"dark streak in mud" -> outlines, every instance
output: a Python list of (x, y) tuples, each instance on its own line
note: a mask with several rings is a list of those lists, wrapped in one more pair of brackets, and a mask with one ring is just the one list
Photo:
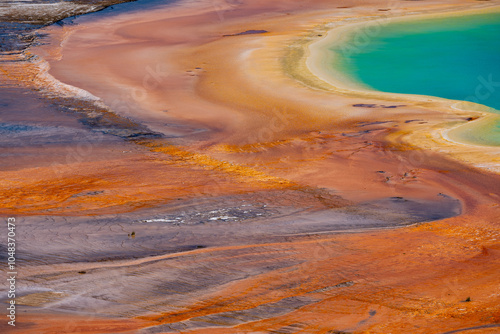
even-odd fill
[(265, 30), (248, 30), (246, 31), (234, 34), (231, 34), (223, 35), (223, 37), (239, 36), (244, 35), (257, 34), (261, 34), (269, 32)]
[(442, 334), (450, 334), (459, 333), (471, 330), (481, 329), (492, 328), (500, 328), (500, 324), (491, 324), (489, 325), (476, 326), (462, 329), (461, 329), (445, 332)]

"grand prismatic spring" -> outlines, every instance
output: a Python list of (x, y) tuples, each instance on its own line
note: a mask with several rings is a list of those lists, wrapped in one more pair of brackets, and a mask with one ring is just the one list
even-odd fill
[(349, 0), (137, 0), (13, 1), (0, 1), (0, 211), (3, 223), (0, 238), (2, 319), (0, 333), (155, 333), (218, 334), (251, 333), (393, 334), (500, 333), (500, 100), (500, 1), (467, 0)]

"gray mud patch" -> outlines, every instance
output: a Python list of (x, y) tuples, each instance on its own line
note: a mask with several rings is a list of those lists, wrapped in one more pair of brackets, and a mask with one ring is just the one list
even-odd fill
[[(249, 322), (260, 321), (284, 315), (294, 311), (301, 307), (315, 303), (319, 300), (308, 297), (299, 296), (297, 297), (291, 297), (282, 299), (277, 302), (262, 304), (253, 308), (243, 310), (218, 313), (200, 317), (196, 317), (191, 319), (180, 322), (152, 327), (142, 331), (144, 334), (148, 334), (168, 332), (180, 332), (184, 330), (190, 330), (213, 327), (230, 327), (240, 325)], [(300, 324), (293, 324), (269, 333), (295, 333), (301, 330), (304, 326)], [(292, 329), (295, 331), (288, 331)]]
[(19, 223), (20, 249), (18, 261), (23, 263), (51, 264), (69, 262), (82, 262), (109, 261), (140, 258), (165, 254), (180, 253), (204, 248), (280, 242), (287, 242), (289, 238), (334, 233), (357, 232), (376, 229), (393, 228), (455, 216), (461, 212), (460, 202), (444, 195), (436, 196), (435, 200), (422, 200), (398, 198), (389, 198), (359, 205), (334, 206), (340, 199), (334, 197), (329, 200), (335, 203), (325, 203), (326, 194), (319, 195), (313, 192), (306, 193), (296, 190), (273, 191), (200, 199), (180, 199), (159, 207), (116, 215), (73, 217), (40, 216), (23, 218), (23, 222)]
[[(107, 130), (114, 129), (115, 136), (106, 136), (100, 133), (106, 133), (105, 129), (101, 132), (85, 126), (78, 118), (79, 114), (73, 109), (64, 110), (64, 106), (53, 106), (47, 99), (28, 89), (18, 87), (0, 88), (0, 109), (2, 113), (0, 124), (0, 135), (2, 139), (0, 143), (0, 169), (4, 171), (45, 166), (54, 166), (54, 175), (58, 175), (56, 166), (97, 159), (119, 157), (123, 157), (122, 150), (138, 149), (136, 145), (123, 140), (118, 134), (125, 135), (150, 134), (142, 128), (129, 127), (122, 123), (123, 131), (118, 133), (118, 126), (108, 126)], [(109, 153), (110, 145), (118, 149)], [(91, 106), (89, 106), (85, 110), (91, 112)]]
[[(416, 199), (390, 198), (358, 205), (336, 206), (343, 201), (335, 196), (329, 198), (324, 191), (315, 192), (311, 190), (304, 192), (296, 190), (269, 191), (200, 199), (180, 199), (163, 206), (118, 215), (73, 217), (39, 216), (19, 217), (16, 222), (17, 247), (16, 252), (18, 265), (25, 268), (25, 275), (18, 285), (19, 295), (30, 301), (35, 293), (46, 292), (58, 296), (58, 302), (44, 306), (58, 312), (91, 312), (96, 314), (131, 317), (155, 312), (182, 311), (185, 305), (206, 301), (214, 291), (230, 287), (233, 283), (277, 270), (293, 273), (302, 262), (293, 247), (276, 247), (277, 243), (287, 243), (304, 237), (311, 241), (318, 235), (396, 227), (458, 213), (459, 202), (445, 195), (439, 195), (437, 199), (425, 201)], [(235, 325), (290, 313), (295, 309), (315, 302), (318, 293), (355, 288), (355, 277), (340, 275), (331, 283), (316, 287), (304, 296), (288, 298), (239, 311), (225, 312), (198, 317), (173, 324), (150, 327), (145, 333), (153, 333), (176, 330)], [(283, 282), (282, 289), (291, 289), (302, 284), (304, 279), (296, 278)], [(418, 212), (422, 209), (427, 211), (426, 215)], [(332, 247), (330, 257), (337, 251)]]
[(401, 214), (407, 220), (415, 223), (424, 222), (428, 222), (453, 217), (462, 213), (462, 207), (460, 201), (447, 195), (441, 193), (436, 195), (435, 199), (431, 200), (405, 198), (401, 197), (392, 197), (370, 202), (364, 203), (359, 207), (364, 209), (378, 211), (391, 216), (394, 217)]

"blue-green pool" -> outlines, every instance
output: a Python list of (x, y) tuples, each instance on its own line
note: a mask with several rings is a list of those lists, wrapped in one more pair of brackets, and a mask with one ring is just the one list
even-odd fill
[[(500, 114), (500, 12), (495, 13), (468, 15), (456, 17), (426, 19), (380, 24), (369, 29), (365, 27), (353, 32), (350, 41), (347, 45), (331, 47), (330, 51), (335, 52), (336, 65), (356, 81), (376, 90), (387, 92), (435, 96), (449, 99), (475, 102), (493, 108)], [(490, 133), (481, 135), (481, 143), (491, 145), (500, 145), (499, 123), (482, 130)]]

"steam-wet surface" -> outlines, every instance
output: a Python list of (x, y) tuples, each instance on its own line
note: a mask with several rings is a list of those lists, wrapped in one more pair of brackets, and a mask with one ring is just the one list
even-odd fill
[(24, 53), (29, 47), (41, 42), (40, 38), (43, 36), (36, 31), (43, 27), (60, 21), (68, 17), (101, 10), (111, 5), (132, 0), (93, 0), (89, 1), (73, 0), (66, 1), (54, 0), (43, 1), (37, 0), (29, 0), (27, 1), (3, 1), (0, 5), (0, 61), (15, 61), (30, 60)]
[[(180, 310), (185, 303), (236, 282), (303, 265), (303, 260), (296, 258), (292, 240), (313, 240), (326, 233), (331, 234), (407, 225), (436, 218), (415, 213), (414, 205), (438, 207), (432, 202), (388, 199), (389, 205), (383, 201), (358, 206), (352, 205), (335, 209), (327, 208), (312, 195), (298, 191), (277, 191), (186, 201), (178, 201), (166, 206), (119, 215), (82, 217), (33, 216), (19, 219), (17, 225), (18, 245), (18, 265), (24, 268), (23, 277), (18, 286), (19, 303), (33, 307), (52, 301), (51, 311), (92, 312), (107, 315), (133, 317), (155, 312)], [(216, 326), (226, 327), (280, 316), (291, 312), (295, 309), (322, 301), (315, 293), (345, 289), (353, 285), (351, 280), (332, 286), (321, 286), (304, 295), (286, 298), (237, 311), (223, 312), (150, 328), (143, 333), (156, 333)], [(460, 205), (450, 198), (441, 201), (440, 217), (453, 216), (460, 210)], [(276, 245), (285, 245), (290, 243), (290, 250), (278, 249)], [(98, 193), (84, 193), (80, 196), (98, 196)]]
[[(70, 110), (63, 105), (55, 105), (43, 97), (30, 90), (18, 87), (2, 87), (0, 91), (0, 104), (2, 111), (0, 118), (0, 134), (2, 138), (0, 142), (1, 156), (0, 166), (2, 171), (17, 170), (24, 168), (61, 165), (78, 161), (82, 162), (102, 158), (103, 150), (107, 151), (106, 155), (109, 159), (117, 155), (109, 151), (109, 147), (113, 145), (118, 147), (123, 146), (123, 142), (119, 140), (117, 136), (106, 136), (82, 124), (79, 114), (74, 109)], [(134, 130), (129, 128), (120, 130), (115, 127), (106, 129), (107, 133), (113, 130), (115, 134), (121, 131), (125, 136)], [(54, 173), (58, 172), (54, 168)]]
[[(26, 89), (6, 75), (0, 90), (0, 124), (3, 211), (17, 218), (17, 261), (20, 266), (17, 303), (25, 314), (18, 327), (28, 331), (86, 332), (68, 324), (58, 327), (58, 315), (65, 314), (64, 322), (92, 326), (88, 332), (123, 332), (111, 326), (112, 320), (136, 319), (146, 322), (136, 326), (144, 333), (219, 330), (231, 333), (287, 333), (312, 332), (353, 333), (364, 326), (391, 324), (392, 319), (418, 319), (421, 330), (426, 330), (431, 312), (452, 314), (453, 323), (440, 328), (467, 328), (460, 323), (463, 295), (473, 292), (482, 310), (478, 317), (487, 317), (491, 299), (474, 291), (488, 291), (498, 277), (494, 269), (499, 256), (494, 242), (499, 235), (490, 226), (494, 212), (495, 194), (485, 191), (498, 185), (498, 179), (442, 158), (421, 154), (417, 162), (411, 148), (386, 145), (380, 138), (405, 122), (391, 117), (356, 121), (351, 129), (311, 131), (283, 141), (255, 143), (239, 147), (183, 147), (169, 141), (200, 130), (192, 124), (164, 117), (177, 132), (158, 132), (95, 101), (63, 96), (44, 88)], [(81, 19), (62, 19), (75, 11), (55, 14), (43, 22), (19, 16), (12, 29), (25, 29), (27, 38), (8, 40), (5, 60), (26, 61), (25, 48), (42, 41), (32, 34), (35, 28), (57, 20), (61, 26), (92, 20), (91, 15)], [(245, 27), (215, 30), (214, 36), (237, 32), (224, 40), (260, 38), (275, 30), (262, 25)], [(404, 113), (407, 106), (396, 102), (349, 101), (342, 107), (360, 110), (371, 108)], [(219, 22), (242, 14), (234, 10), (244, 2), (226, 0), (227, 12), (208, 13)], [(95, 15), (100, 18), (136, 10), (133, 3), (103, 10)], [(211, 74), (209, 66), (197, 61), (195, 70), (181, 70), (193, 77)], [(480, 265), (484, 279), (469, 279), (463, 283), (461, 274), (475, 272)], [(429, 116), (411, 109), (405, 120), (417, 121)], [(433, 292), (451, 281), (451, 293)], [(164, 1), (136, 2), (150, 9)], [(470, 215), (476, 215), (479, 227), (467, 225)], [(415, 326), (406, 324), (405, 332), (423, 332)], [(4, 243), (0, 245), (1, 258), (6, 255)], [(1, 301), (8, 299), (2, 285)], [(203, 14), (191, 23), (203, 22)], [(92, 324), (103, 317), (108, 322)], [(460, 217), (468, 209), (469, 218)]]
[[(202, 248), (278, 242), (284, 242), (290, 237), (342, 232), (356, 232), (362, 230), (402, 226), (454, 216), (460, 212), (460, 204), (457, 200), (441, 201), (419, 201), (387, 199), (391, 202), (390, 207), (383, 207), (380, 200), (375, 204), (352, 205), (335, 209), (325, 208), (314, 196), (291, 190), (183, 201), (179, 200), (169, 205), (117, 215), (88, 217), (68, 217), (46, 216), (25, 218), (20, 226), (20, 251), (18, 262), (27, 264), (53, 264), (69, 262), (92, 262), (131, 259), (181, 252)], [(428, 208), (427, 214), (415, 210), (415, 205)], [(98, 192), (81, 194), (81, 196), (99, 196)], [(75, 243), (79, 245), (78, 252), (74, 248)], [(292, 205), (299, 200), (302, 205)], [(309, 203), (310, 207), (304, 207), (303, 203)]]
[[(101, 10), (107, 6), (124, 2), (123, 0), (102, 1), (9, 1), (0, 3), (0, 62), (4, 63), (6, 70), (0, 74), (0, 134), (2, 138), (0, 145), (2, 151), (0, 165), (3, 171), (21, 169), (19, 168), (63, 165), (77, 161), (91, 161), (108, 150), (107, 157), (113, 156), (109, 151), (109, 146), (122, 144), (114, 136), (124, 138), (153, 137), (159, 136), (145, 127), (112, 114), (109, 109), (97, 105), (92, 101), (83, 101), (77, 98), (57, 98), (42, 89), (22, 88), (15, 76), (15, 71), (22, 71), (24, 63), (29, 64), (33, 56), (27, 52), (30, 48), (44, 42), (43, 37), (38, 31), (42, 27), (58, 22), (74, 15)], [(9, 67), (8, 63), (18, 63), (13, 67)], [(102, 136), (111, 133), (113, 136)]]

